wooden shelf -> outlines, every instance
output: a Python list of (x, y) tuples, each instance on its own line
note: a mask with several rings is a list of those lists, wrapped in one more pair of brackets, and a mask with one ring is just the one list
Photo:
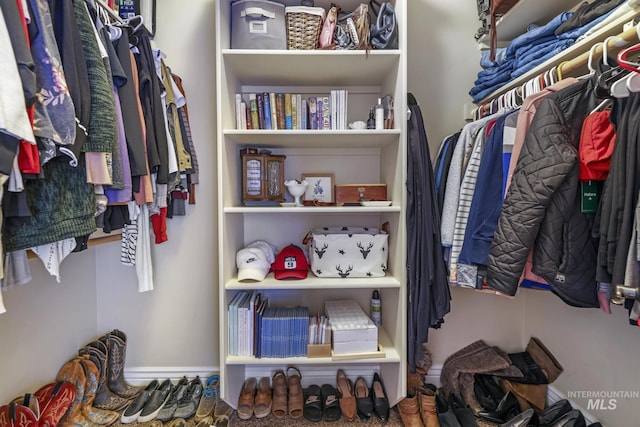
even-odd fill
[(310, 272), (306, 280), (276, 280), (271, 272), (263, 281), (257, 282), (240, 282), (235, 278), (225, 283), (225, 290), (252, 290), (250, 289), (262, 290), (275, 289), (280, 290), (284, 289), (293, 290), (328, 289), (365, 289), (388, 288), (399, 288), (401, 285), (399, 279), (393, 276), (366, 278), (349, 278), (345, 279), (337, 278), (320, 278), (315, 276)]
[(241, 130), (229, 129), (222, 131), (228, 140), (239, 145), (246, 145), (261, 146), (273, 148), (303, 148), (307, 147), (340, 148), (382, 147), (398, 143), (398, 138), (401, 133), (400, 129), (376, 130), (302, 130), (298, 131), (294, 130), (283, 131), (279, 130)]
[[(569, 11), (581, 4), (584, 0), (557, 1), (559, 0), (519, 0), (510, 10), (497, 20), (496, 27), (497, 40), (500, 45), (505, 45), (514, 38), (526, 32), (527, 26), (531, 24), (544, 25), (563, 11)], [(490, 35), (486, 34), (477, 41), (482, 44), (488, 45)]]
[(302, 214), (333, 214), (360, 213), (364, 214), (377, 213), (401, 213), (400, 206), (393, 206), (381, 207), (347, 206), (337, 207), (339, 206), (297, 207), (282, 207), (278, 206), (252, 207), (224, 207), (224, 214), (270, 214), (279, 215)]
[(640, 15), (640, 9), (636, 10), (630, 10), (599, 29), (589, 37), (577, 42), (573, 45), (564, 51), (519, 77), (511, 81), (490, 94), (478, 102), (478, 104), (484, 104), (509, 90), (522, 85), (531, 79), (538, 76), (545, 71), (564, 62), (575, 58), (584, 53), (589, 51), (591, 47), (594, 43), (604, 41), (607, 37), (617, 35), (623, 33), (623, 25)]

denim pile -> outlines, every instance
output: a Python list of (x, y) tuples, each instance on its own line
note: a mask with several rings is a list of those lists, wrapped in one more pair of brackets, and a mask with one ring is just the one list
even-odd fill
[[(613, 2), (609, 1), (611, 9), (598, 16), (589, 15), (579, 9), (575, 12), (563, 12), (559, 14), (546, 24), (541, 26), (534, 24), (529, 25), (526, 32), (515, 38), (505, 48), (497, 49), (494, 60), (490, 60), (489, 51), (483, 51), (480, 64), (483, 69), (478, 73), (478, 77), (469, 93), (473, 98), (475, 104), (510, 81), (524, 74), (573, 45), (578, 39), (594, 27), (607, 19), (620, 4), (620, 0)], [(585, 23), (589, 16), (593, 18)]]

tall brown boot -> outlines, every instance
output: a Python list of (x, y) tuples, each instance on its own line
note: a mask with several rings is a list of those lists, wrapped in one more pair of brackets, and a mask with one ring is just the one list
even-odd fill
[(406, 397), (400, 401), (397, 405), (398, 409), (402, 422), (405, 427), (422, 427), (423, 423), (421, 418), (420, 411), (418, 396), (416, 395), (410, 397)]
[(94, 407), (101, 409), (113, 411), (121, 411), (129, 405), (129, 400), (123, 398), (113, 393), (107, 386), (107, 346), (101, 341), (95, 341), (88, 344), (85, 348), (88, 352), (90, 360), (95, 364), (98, 369), (98, 386), (93, 404)]
[(98, 387), (99, 383), (99, 371), (95, 363), (90, 360), (86, 349), (80, 350), (80, 361), (84, 369), (86, 378), (85, 394), (82, 404), (82, 412), (85, 418), (96, 424), (104, 426), (108, 426), (116, 422), (120, 416), (118, 412), (96, 408), (93, 405)]
[(436, 396), (434, 391), (425, 387), (421, 387), (423, 388), (418, 389), (418, 394), (420, 406), (420, 413), (425, 427), (440, 427), (440, 424), (438, 420), (436, 406)]
[(134, 399), (141, 391), (141, 389), (130, 385), (124, 380), (124, 371), (126, 352), (126, 337), (124, 333), (116, 329), (106, 335), (108, 350), (108, 364), (107, 362), (108, 387), (116, 394), (126, 399)]
[(546, 376), (551, 385), (563, 371), (563, 367), (555, 357), (541, 341), (535, 337), (531, 337), (525, 351), (529, 353), (535, 362), (542, 370)]
[(97, 427), (98, 425), (91, 422), (85, 418), (82, 412), (82, 405), (85, 394), (86, 380), (86, 376), (79, 357), (76, 357), (62, 366), (56, 377), (56, 381), (60, 381), (67, 382), (73, 385), (75, 393), (75, 397), (64, 416), (60, 421), (60, 426), (64, 427), (69, 426), (92, 427)]

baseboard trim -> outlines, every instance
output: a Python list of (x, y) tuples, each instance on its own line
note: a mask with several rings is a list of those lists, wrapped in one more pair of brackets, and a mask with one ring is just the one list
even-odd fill
[(138, 386), (147, 384), (155, 379), (170, 379), (175, 382), (184, 376), (191, 378), (198, 376), (204, 379), (215, 373), (219, 373), (219, 367), (213, 366), (192, 367), (189, 366), (185, 367), (135, 367), (125, 368), (124, 373), (125, 378), (130, 384)]
[[(596, 422), (599, 420), (571, 399), (567, 399), (566, 395), (552, 385), (549, 385), (547, 395), (547, 403), (552, 404), (560, 400), (565, 399), (569, 400), (573, 408), (581, 411), (588, 425)], [(442, 365), (434, 365), (429, 368), (428, 373), (425, 377), (427, 381), (439, 387), (440, 387), (440, 378), (442, 370)]]

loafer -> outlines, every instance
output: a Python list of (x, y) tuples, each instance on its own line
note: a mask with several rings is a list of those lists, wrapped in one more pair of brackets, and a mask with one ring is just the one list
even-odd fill
[(147, 385), (133, 401), (123, 412), (120, 418), (120, 422), (123, 424), (131, 423), (137, 420), (145, 405), (147, 401), (150, 397), (153, 391), (158, 388), (159, 384), (158, 380), (153, 380)]
[(164, 423), (166, 423), (172, 420), (177, 409), (179, 403), (186, 390), (189, 385), (189, 381), (185, 375), (173, 388), (169, 397), (166, 402), (157, 414), (156, 419)]
[(339, 397), (339, 403), (342, 414), (348, 421), (353, 421), (356, 419), (357, 415), (356, 399), (353, 393), (353, 384), (347, 377), (345, 373), (341, 368), (337, 372), (337, 383), (336, 381)]
[(176, 418), (180, 418), (184, 419), (192, 417), (196, 412), (204, 389), (200, 377), (196, 376), (189, 384), (178, 404), (174, 416)]
[(380, 420), (384, 422), (388, 421), (390, 411), (389, 402), (384, 385), (380, 376), (375, 372), (371, 388), (370, 393), (373, 403), (374, 411)]
[(137, 421), (141, 423), (150, 421), (154, 419), (165, 404), (169, 397), (173, 389), (173, 385), (169, 379), (166, 379), (154, 390), (150, 394), (142, 410), (138, 416)]
[(359, 418), (364, 421), (366, 421), (372, 416), (374, 408), (373, 402), (369, 393), (369, 388), (364, 378), (362, 377), (358, 377), (354, 386), (354, 393), (356, 400), (357, 413)]

